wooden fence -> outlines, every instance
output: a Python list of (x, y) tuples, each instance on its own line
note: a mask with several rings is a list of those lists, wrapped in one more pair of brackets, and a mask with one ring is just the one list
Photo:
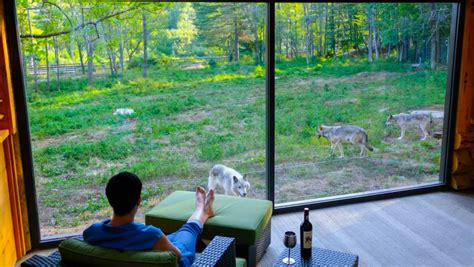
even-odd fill
[[(59, 64), (59, 70), (60, 74), (68, 75), (70, 76), (83, 75), (82, 71), (82, 67), (80, 63), (75, 63), (71, 64)], [(207, 62), (211, 59), (215, 59), (217, 61), (225, 60), (229, 57), (225, 56), (209, 56), (207, 57), (198, 57), (200, 58), (192, 57), (188, 57), (172, 58), (173, 62), (186, 63), (193, 61), (198, 61)], [(110, 66), (106, 63), (102, 64), (93, 64), (93, 73), (105, 73), (110, 72)], [(36, 65), (36, 74), (40, 76), (46, 76), (48, 67), (45, 65)], [(56, 75), (58, 68), (56, 64), (50, 64), (49, 69), (50, 75)], [(28, 75), (34, 75), (34, 70), (33, 66), (29, 60), (28, 63), (27, 67), (26, 67)], [(87, 64), (84, 64), (84, 75), (87, 75)], [(123, 65), (128, 66), (128, 61), (125, 61)]]
[[(67, 75), (83, 75), (82, 70), (81, 64), (59, 64), (59, 73)], [(93, 73), (104, 73), (109, 70), (108, 65), (104, 64), (93, 64)], [(48, 67), (45, 65), (36, 65), (36, 74), (40, 76), (45, 76), (47, 73)], [(58, 70), (58, 66), (54, 64), (49, 64), (49, 71), (50, 75), (56, 75)], [(27, 75), (34, 75), (34, 69), (32, 65), (28, 63), (27, 70)], [(85, 76), (87, 74), (87, 65), (84, 65)]]

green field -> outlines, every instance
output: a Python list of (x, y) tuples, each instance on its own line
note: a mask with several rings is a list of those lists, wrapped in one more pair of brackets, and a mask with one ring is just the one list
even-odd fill
[[(97, 78), (93, 87), (87, 86), (87, 79), (62, 80), (61, 92), (46, 93), (44, 83), (40, 84), (41, 94), (29, 93), (28, 103), (39, 207), (43, 236), (66, 233), (109, 215), (110, 211), (103, 191), (108, 178), (119, 171), (125, 170), (137, 173), (144, 182), (142, 214), (170, 192), (180, 189), (192, 190), (198, 185), (207, 185), (208, 170), (215, 164), (222, 163), (250, 175), (251, 188), (250, 197), (265, 198), (265, 81), (263, 68), (249, 63), (220, 63), (212, 67), (203, 62), (203, 69), (184, 70), (190, 64), (156, 65), (149, 70), (148, 78), (142, 78), (140, 70), (128, 70), (122, 76)], [(410, 65), (381, 60), (371, 64), (363, 60), (353, 59), (329, 61), (320, 60), (308, 68), (303, 60), (277, 60), (276, 79), (276, 202), (283, 202), (417, 184), (438, 180), (440, 149), (441, 141), (436, 139), (421, 140), (418, 132), (408, 130), (406, 140), (398, 140), (399, 127), (386, 127), (384, 123), (388, 115), (420, 109), (443, 110), (446, 84), (446, 69), (430, 70), (424, 69), (412, 70)], [(369, 142), (378, 149), (366, 158), (358, 158), (359, 149), (344, 145), (346, 159), (329, 157), (329, 142), (314, 135), (319, 124), (353, 124), (365, 128), (369, 135)], [(132, 115), (112, 115), (116, 108), (131, 108), (136, 112)]]

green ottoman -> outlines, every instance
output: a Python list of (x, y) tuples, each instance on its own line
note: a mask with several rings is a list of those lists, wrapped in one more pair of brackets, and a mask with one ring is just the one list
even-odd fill
[[(215, 216), (209, 219), (206, 223), (200, 238), (204, 240), (210, 240), (217, 235), (233, 237), (236, 239), (237, 247), (237, 256), (246, 258), (248, 266), (253, 267), (262, 258), (271, 240), (271, 227), (272, 205), (271, 201), (228, 196), (216, 194), (214, 205)], [(179, 229), (186, 221), (195, 209), (195, 192), (181, 191), (175, 191), (155, 207), (145, 214), (145, 223), (161, 228), (167, 234), (171, 233)]]

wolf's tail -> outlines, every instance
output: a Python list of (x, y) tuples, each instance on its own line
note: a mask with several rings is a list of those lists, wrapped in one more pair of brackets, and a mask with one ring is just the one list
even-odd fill
[(372, 152), (374, 151), (374, 149), (368, 142), (368, 136), (369, 135), (365, 134), (365, 142), (364, 144), (367, 149)]
[(373, 152), (374, 150), (374, 148), (370, 145), (366, 143), (365, 146), (369, 151)]
[(429, 116), (430, 122), (429, 120), (428, 135), (431, 136), (433, 135), (433, 133), (432, 131), (434, 123), (432, 113), (430, 113)]

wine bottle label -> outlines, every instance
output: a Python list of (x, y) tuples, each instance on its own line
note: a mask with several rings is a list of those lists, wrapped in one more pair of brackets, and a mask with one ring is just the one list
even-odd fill
[(312, 246), (312, 231), (304, 231), (303, 234), (303, 239), (304, 239), (302, 243), (303, 243), (303, 248), (311, 248)]

